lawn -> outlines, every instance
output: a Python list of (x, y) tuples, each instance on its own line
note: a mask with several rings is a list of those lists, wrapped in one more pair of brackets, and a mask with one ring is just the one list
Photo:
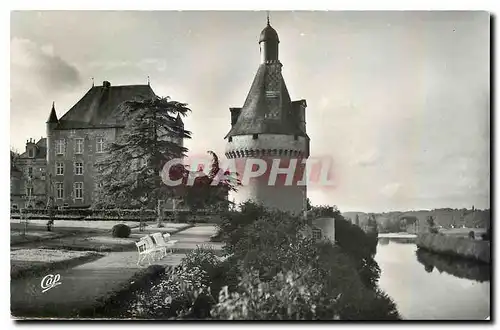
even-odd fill
[(41, 273), (47, 272), (53, 269), (60, 268), (64, 268), (95, 259), (103, 256), (90, 251), (75, 251), (61, 250), (39, 249), (17, 249), (11, 251), (11, 278), (13, 279), (30, 275), (35, 275)]

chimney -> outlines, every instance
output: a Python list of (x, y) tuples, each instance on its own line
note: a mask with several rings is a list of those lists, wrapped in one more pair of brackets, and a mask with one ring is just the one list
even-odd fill
[(107, 88), (111, 87), (111, 83), (108, 81), (103, 81), (103, 87)]

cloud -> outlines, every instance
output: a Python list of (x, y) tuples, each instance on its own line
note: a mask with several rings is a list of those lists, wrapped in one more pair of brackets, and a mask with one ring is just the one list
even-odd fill
[(378, 163), (379, 157), (379, 152), (375, 149), (373, 149), (369, 151), (361, 154), (357, 159), (355, 159), (353, 163), (356, 165), (362, 166), (363, 167), (372, 166)]
[(50, 45), (39, 45), (28, 39), (14, 38), (11, 41), (11, 78), (12, 88), (14, 93), (30, 94), (36, 91), (45, 92), (64, 91), (71, 90), (75, 87), (80, 85), (81, 81), (80, 73), (77, 68), (63, 59), (55, 53), (54, 48)]
[(380, 190), (381, 194), (382, 194), (387, 197), (393, 197), (400, 191), (401, 185), (400, 183), (395, 182), (386, 185)]

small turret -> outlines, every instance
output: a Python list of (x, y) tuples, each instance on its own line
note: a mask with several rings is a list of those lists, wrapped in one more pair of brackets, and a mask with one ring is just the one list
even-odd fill
[(267, 18), (267, 25), (261, 32), (259, 40), (261, 57), (261, 63), (265, 63), (274, 61), (278, 61), (278, 54), (279, 38), (277, 33), (275, 29), (271, 27), (269, 19), (269, 15)]
[(54, 123), (57, 124), (58, 122), (57, 113), (56, 115), (55, 107), (55, 103), (53, 102), (51, 111), (48, 119), (46, 123), (49, 124), (49, 123), (54, 124)]

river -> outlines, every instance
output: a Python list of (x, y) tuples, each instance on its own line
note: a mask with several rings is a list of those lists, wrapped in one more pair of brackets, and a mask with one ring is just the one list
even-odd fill
[(403, 319), (418, 320), (485, 320), (490, 314), (490, 266), (473, 262), (459, 261), (423, 251), (417, 251), (416, 245), (409, 239), (403, 240), (379, 238), (375, 259), (381, 270), (379, 285), (394, 301)]

